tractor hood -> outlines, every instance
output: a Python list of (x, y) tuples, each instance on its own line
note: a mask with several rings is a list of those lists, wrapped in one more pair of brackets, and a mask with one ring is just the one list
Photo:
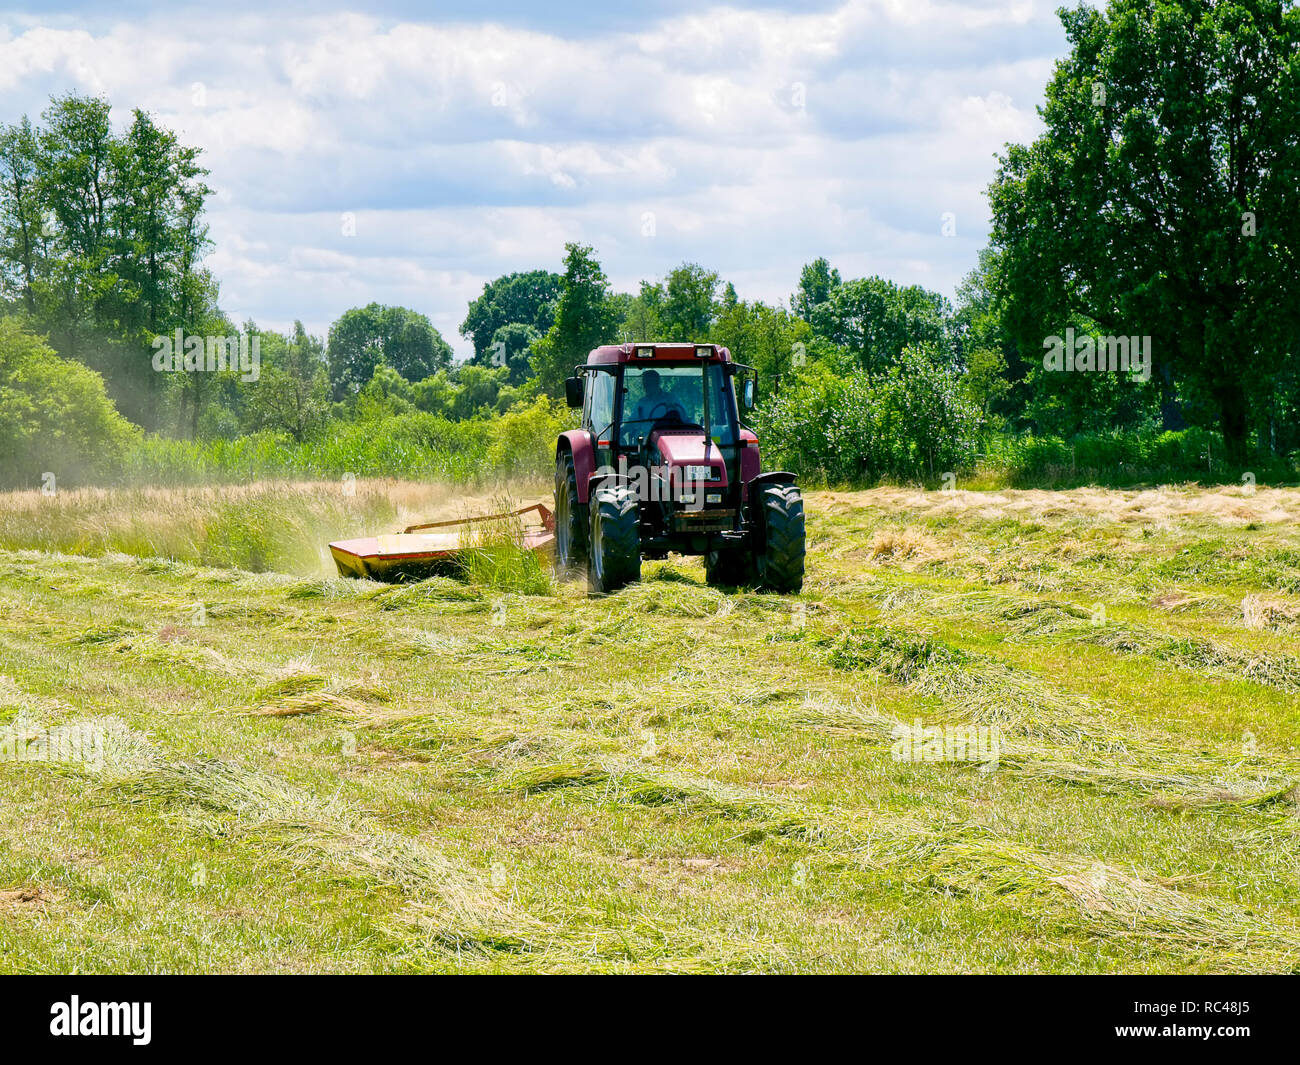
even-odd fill
[[(726, 488), (728, 481), (725, 461), (718, 445), (711, 443), (707, 447), (703, 432), (685, 432), (657, 431), (651, 434), (650, 444), (658, 450), (664, 465), (676, 469), (684, 469), (688, 467), (710, 467), (713, 471), (708, 480), (709, 484)], [(695, 481), (701, 479), (692, 472), (683, 476), (686, 481)]]

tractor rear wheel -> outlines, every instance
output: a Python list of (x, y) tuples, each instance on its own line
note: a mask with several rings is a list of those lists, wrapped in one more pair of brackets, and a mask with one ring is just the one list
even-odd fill
[(710, 586), (735, 587), (751, 583), (754, 578), (754, 570), (753, 561), (748, 551), (742, 547), (719, 546), (712, 549), (705, 555), (704, 561), (706, 581)]
[(577, 480), (573, 455), (566, 451), (557, 463), (555, 488), (556, 564), (558, 572), (563, 576), (575, 575), (586, 567), (588, 549), (588, 506), (579, 503)]
[(756, 541), (754, 558), (759, 587), (781, 593), (796, 593), (801, 590), (805, 571), (805, 518), (802, 497), (798, 487), (791, 484), (770, 484), (763, 486), (756, 503)]
[(591, 504), (590, 546), (587, 569), (589, 591), (598, 594), (613, 592), (640, 577), (640, 521), (638, 499), (629, 487), (618, 485), (597, 489)]

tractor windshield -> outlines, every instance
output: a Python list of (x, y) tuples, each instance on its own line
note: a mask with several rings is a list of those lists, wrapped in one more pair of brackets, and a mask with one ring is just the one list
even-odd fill
[(722, 445), (734, 445), (738, 439), (735, 409), (730, 394), (729, 379), (720, 363), (702, 363), (646, 366), (629, 365), (624, 368), (621, 441), (627, 445), (649, 434), (657, 423), (663, 429), (677, 425), (708, 427), (713, 440)]

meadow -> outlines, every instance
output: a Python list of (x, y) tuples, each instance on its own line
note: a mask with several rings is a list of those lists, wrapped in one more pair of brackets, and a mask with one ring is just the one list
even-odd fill
[[(525, 481), (474, 489), (365, 478), (214, 487), (14, 492), (0, 499), (0, 967), (7, 972), (1294, 972), (1300, 969), (1300, 490), (1259, 487), (957, 491), (904, 488), (808, 492), (809, 579), (798, 597), (708, 587), (696, 559), (644, 564), (642, 582), (603, 599), (520, 564), (394, 587), (333, 576), (327, 540), (548, 497), (547, 485)], [(898, 759), (900, 728), (996, 729), (998, 751)], [(96, 758), (56, 758), (59, 740), (88, 725), (97, 738)]]

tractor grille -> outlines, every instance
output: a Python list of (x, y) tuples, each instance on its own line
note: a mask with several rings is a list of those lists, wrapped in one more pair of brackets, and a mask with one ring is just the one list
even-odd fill
[(689, 533), (719, 532), (733, 529), (735, 522), (736, 510), (705, 510), (697, 512), (681, 511), (674, 512), (673, 524), (674, 532)]

